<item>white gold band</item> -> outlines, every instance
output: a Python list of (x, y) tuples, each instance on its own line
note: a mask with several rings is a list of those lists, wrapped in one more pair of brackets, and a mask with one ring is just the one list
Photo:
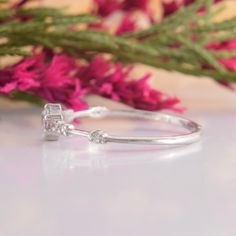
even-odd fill
[[(62, 110), (61, 105), (59, 104), (46, 104), (43, 111), (42, 116), (44, 136), (46, 140), (57, 140), (60, 135), (68, 136), (71, 135), (77, 135), (87, 137), (91, 142), (101, 144), (110, 142), (115, 143), (145, 144), (170, 145), (183, 145), (192, 143), (198, 141), (200, 137), (201, 133), (201, 126), (198, 124), (188, 119), (178, 116), (166, 114), (158, 112), (154, 112), (131, 109), (129, 110), (117, 110), (109, 109), (105, 107), (94, 107), (87, 110), (75, 112), (71, 110)], [(71, 123), (75, 118), (89, 117), (93, 118), (114, 117), (114, 116), (123, 117), (132, 117), (146, 119), (150, 120), (159, 121), (182, 128), (187, 132), (184, 134), (169, 136), (146, 137), (128, 136), (118, 136), (110, 135), (101, 130), (87, 131), (76, 128)]]

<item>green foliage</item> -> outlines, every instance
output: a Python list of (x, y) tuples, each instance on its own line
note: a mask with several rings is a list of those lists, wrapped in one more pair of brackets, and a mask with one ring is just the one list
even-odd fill
[[(217, 10), (212, 10), (212, 0), (198, 0), (187, 8), (182, 8), (174, 14), (166, 18), (160, 23), (152, 26), (148, 29), (133, 33), (126, 34), (122, 36), (115, 36), (103, 31), (99, 30), (86, 29), (86, 24), (100, 22), (99, 18), (89, 15), (76, 15), (66, 14), (64, 11), (52, 8), (8, 9), (0, 10), (0, 18), (3, 22), (0, 27), (0, 55), (27, 55), (24, 49), (25, 46), (42, 46), (53, 50), (58, 47), (66, 53), (80, 57), (86, 54), (82, 52), (91, 52), (91, 56), (100, 53), (107, 53), (113, 56), (114, 60), (118, 60), (129, 63), (141, 63), (171, 71), (178, 71), (187, 74), (198, 76), (208, 76), (221, 81), (227, 81), (236, 82), (236, 73), (228, 71), (218, 62), (218, 58), (226, 58), (231, 56), (235, 56), (235, 52), (214, 52), (206, 49), (206, 45), (214, 40), (218, 41), (222, 41), (230, 39), (236, 35), (236, 17), (216, 24), (213, 19), (220, 12)], [(200, 7), (205, 7), (206, 11), (203, 15), (198, 12)], [(31, 20), (22, 22), (21, 17), (30, 16)], [(203, 65), (213, 68), (215, 70), (203, 69)], [(67, 29), (73, 27), (73, 32)]]
[(10, 99), (17, 101), (24, 101), (32, 103), (37, 105), (41, 105), (41, 107), (44, 103), (45, 105), (45, 101), (44, 101), (40, 98), (34, 94), (29, 93), (27, 92), (28, 93), (24, 92), (17, 91), (13, 92), (10, 96)]
[(30, 56), (31, 54), (31, 53), (27, 51), (17, 47), (7, 46), (0, 46), (0, 56), (9, 55), (15, 56), (13, 55), (24, 56)]

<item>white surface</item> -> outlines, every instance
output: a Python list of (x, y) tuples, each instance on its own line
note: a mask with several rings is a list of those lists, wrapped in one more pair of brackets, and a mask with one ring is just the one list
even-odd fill
[[(124, 236), (155, 236), (236, 236), (236, 109), (230, 109), (218, 111), (202, 111), (193, 109), (185, 115), (204, 125), (205, 130), (202, 142), (185, 148), (166, 150), (160, 150), (156, 147), (110, 146), (103, 148), (96, 146), (89, 146), (86, 140), (79, 138), (62, 139), (58, 142), (43, 143), (40, 139), (40, 109), (26, 106), (0, 109), (0, 236), (95, 236)], [(128, 121), (122, 128), (120, 123), (116, 123), (116, 132), (138, 132), (137, 125)], [(90, 128), (97, 126), (96, 122), (90, 123)], [(106, 126), (114, 126), (108, 122)]]

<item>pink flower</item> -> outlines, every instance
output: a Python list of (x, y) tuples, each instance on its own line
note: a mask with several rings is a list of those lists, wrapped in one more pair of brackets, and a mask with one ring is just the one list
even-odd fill
[(71, 58), (64, 55), (57, 55), (53, 57), (51, 61), (47, 59), (45, 53), (42, 53), (23, 60), (19, 63), (12, 67), (0, 70), (0, 76), (5, 74), (5, 78), (0, 80), (0, 92), (3, 93), (8, 94), (14, 90), (26, 92), (33, 93), (42, 98), (51, 102), (60, 102), (76, 110), (85, 108), (86, 104), (81, 98), (83, 92), (80, 86), (79, 80), (71, 75), (76, 68), (75, 60)]
[(146, 12), (148, 11), (148, 5), (149, 1), (147, 0), (124, 0), (122, 6), (123, 4), (122, 8), (125, 10), (140, 10)]
[[(187, 6), (195, 2), (195, 0), (184, 0), (180, 1), (178, 0), (173, 0), (170, 2), (164, 2), (162, 3), (163, 9), (163, 16), (165, 17), (170, 15), (177, 11), (180, 7)], [(217, 3), (223, 0), (214, 0), (215, 3)], [(202, 10), (204, 9), (199, 9)]]
[(16, 81), (14, 81), (12, 80), (12, 76), (13, 74), (11, 69), (3, 69), (5, 70), (0, 70), (0, 95), (1, 93), (3, 94), (7, 94), (14, 90), (15, 89), (17, 85)]
[(172, 1), (170, 2), (164, 2), (162, 3), (163, 9), (163, 16), (165, 17), (170, 15), (176, 11), (181, 7), (181, 3), (176, 1)]
[(232, 71), (236, 71), (236, 57), (231, 57), (233, 58), (227, 58), (219, 59), (220, 63), (225, 66), (228, 70)]
[[(213, 42), (206, 46), (207, 49), (210, 50), (217, 51), (221, 51), (230, 52), (235, 51), (236, 54), (236, 39), (231, 39), (231, 40), (220, 42)], [(236, 71), (236, 56), (232, 56), (234, 57), (224, 58), (218, 58), (219, 62), (228, 70), (234, 72)], [(234, 90), (235, 89), (232, 85), (231, 83), (223, 81), (224, 82), (220, 81), (219, 83), (229, 88)]]
[(94, 2), (96, 6), (95, 12), (99, 15), (103, 17), (106, 17), (114, 12), (118, 10), (124, 11), (128, 11), (139, 10), (144, 12), (148, 15), (152, 14), (151, 13), (150, 10), (148, 6), (149, 1), (147, 0), (94, 0)]
[(90, 29), (94, 29), (104, 31), (110, 31), (114, 32), (114, 34), (118, 35), (122, 35), (122, 34), (135, 31), (137, 27), (136, 28), (136, 23), (132, 18), (131, 14), (127, 13), (128, 14), (124, 14), (124, 15), (119, 23), (117, 27), (113, 27), (104, 19), (102, 22), (93, 24), (89, 24), (88, 27)]
[(59, 102), (70, 108), (77, 110), (85, 109), (88, 105), (84, 99), (84, 94), (97, 94), (126, 104), (136, 108), (149, 110), (170, 109), (177, 111), (182, 111), (182, 108), (175, 107), (179, 101), (177, 98), (168, 96), (163, 93), (153, 89), (147, 83), (149, 75), (144, 76), (137, 80), (129, 80), (132, 67), (119, 64), (113, 64), (112, 62), (101, 57), (96, 57), (88, 64), (77, 62), (75, 58), (70, 57), (63, 54), (59, 54), (52, 56), (46, 52), (25, 59), (14, 66), (0, 70), (0, 93), (7, 95), (14, 91), (21, 91), (34, 94), (50, 102)]
[[(206, 48), (210, 50), (230, 52), (235, 51), (236, 54), (236, 39), (231, 39), (231, 40), (220, 42), (213, 42), (206, 46)], [(219, 62), (223, 65), (229, 70), (232, 71), (236, 71), (236, 57), (234, 56), (235, 57), (225, 58), (219, 58)]]
[(206, 49), (215, 50), (219, 50), (223, 51), (232, 50), (236, 50), (236, 39), (231, 39), (231, 40), (220, 42), (213, 42), (206, 46), (208, 48)]
[(19, 8), (26, 4), (26, 3), (30, 1), (28, 0), (20, 0), (20, 1), (13, 3), (12, 8)]
[(113, 64), (109, 61), (105, 60), (101, 57), (96, 57), (90, 64), (90, 65), (82, 67), (79, 71), (78, 77), (80, 77), (82, 82), (81, 83), (82, 87), (89, 89), (89, 93), (97, 94), (126, 104), (135, 108), (149, 110), (171, 109), (177, 111), (183, 111), (182, 107), (179, 108), (175, 106), (180, 102), (176, 97), (172, 97), (153, 89), (149, 86), (147, 82), (150, 76), (146, 75), (142, 77), (138, 80), (129, 80), (130, 74), (132, 67), (128, 66), (124, 67), (120, 64)]
[(94, 23), (88, 24), (88, 28), (90, 29), (103, 30), (107, 31), (106, 26), (104, 23), (105, 22), (100, 22), (98, 23)]
[(116, 0), (94, 0), (94, 2), (97, 6), (97, 14), (103, 17), (105, 17), (109, 15), (115, 11), (120, 9), (121, 6), (120, 1)]
[[(10, 68), (7, 68), (0, 70), (0, 75), (1, 79), (0, 82), (0, 92), (3, 93), (9, 93), (15, 89), (17, 88), (18, 90), (22, 91), (26, 91), (30, 88), (39, 86), (39, 84), (34, 78), (37, 72), (38, 71), (34, 70), (34, 65), (40, 61), (39, 59), (40, 55), (39, 56), (33, 57), (29, 59), (24, 60), (21, 62)], [(32, 68), (32, 70), (27, 70), (27, 68)]]
[[(114, 32), (114, 34), (120, 35), (124, 33), (129, 33), (135, 31), (137, 28), (136, 20), (132, 19), (132, 15), (134, 15), (136, 10), (137, 11), (141, 11), (147, 16), (147, 20), (149, 20), (150, 24), (154, 23), (154, 19), (151, 10), (148, 5), (149, 1), (147, 0), (93, 0), (95, 4), (93, 10), (92, 9), (93, 14), (98, 15), (102, 17), (102, 23), (89, 25), (89, 28), (94, 28), (109, 31), (111, 28), (110, 32)], [(118, 27), (115, 27), (118, 29), (112, 30), (115, 28), (113, 27), (109, 27), (110, 24), (112, 26), (111, 21), (109, 17), (111, 17), (111, 15), (116, 15), (114, 14), (119, 13), (115, 16), (123, 16), (120, 18), (122, 18), (120, 22), (118, 22)]]
[(117, 30), (116, 29), (116, 34), (118, 35), (122, 35), (122, 34), (135, 31), (136, 27), (136, 24), (134, 20), (132, 20), (129, 14), (128, 14), (124, 16)]

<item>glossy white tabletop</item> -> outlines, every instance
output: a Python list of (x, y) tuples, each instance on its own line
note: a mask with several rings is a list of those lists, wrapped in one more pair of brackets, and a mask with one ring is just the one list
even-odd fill
[[(86, 139), (77, 137), (61, 138), (59, 142), (45, 142), (41, 141), (40, 124), (40, 108), (29, 105), (13, 105), (9, 106), (1, 106), (0, 111), (0, 236), (7, 236), (101, 236), (158, 236), (236, 236), (236, 104), (224, 109), (196, 109), (192, 108), (184, 115), (204, 125), (204, 134), (200, 143), (176, 149), (161, 150), (157, 147), (153, 146), (107, 145), (103, 146), (89, 145)], [(113, 122), (89, 122), (86, 128), (92, 128), (98, 126), (113, 128), (118, 132), (139, 134), (146, 125), (146, 123), (127, 121), (123, 124), (116, 120), (115, 127)], [(156, 132), (151, 125), (146, 132)]]

